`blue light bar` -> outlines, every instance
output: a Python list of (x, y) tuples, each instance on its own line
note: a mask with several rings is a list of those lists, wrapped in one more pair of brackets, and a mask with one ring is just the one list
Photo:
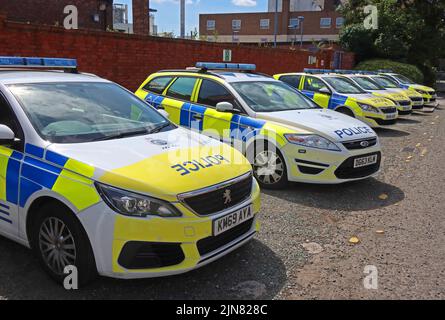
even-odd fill
[(48, 68), (73, 69), (77, 68), (77, 59), (53, 58), (49, 58), (27, 57), (16, 57), (0, 56), (0, 67), (13, 67), (36, 68)]
[(201, 62), (197, 62), (196, 64), (196, 68), (211, 70), (230, 70), (251, 71), (255, 71), (256, 69), (256, 65), (254, 64), (249, 64), (227, 63), (223, 63)]

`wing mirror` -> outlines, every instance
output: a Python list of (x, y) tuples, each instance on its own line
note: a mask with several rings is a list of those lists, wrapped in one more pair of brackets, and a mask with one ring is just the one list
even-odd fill
[(10, 145), (14, 143), (15, 141), (15, 135), (14, 133), (8, 126), (0, 124), (0, 145)]
[(221, 102), (216, 105), (216, 110), (220, 112), (234, 112), (235, 110), (233, 104), (229, 102)]
[(331, 95), (331, 92), (328, 88), (324, 87), (320, 89), (319, 88), (319, 93), (330, 95)]

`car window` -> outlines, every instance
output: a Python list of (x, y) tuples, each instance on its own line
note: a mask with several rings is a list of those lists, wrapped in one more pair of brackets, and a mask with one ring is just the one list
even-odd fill
[(162, 94), (165, 89), (174, 77), (159, 77), (152, 80), (144, 86), (144, 90), (159, 94)]
[(284, 82), (297, 89), (299, 88), (300, 81), (302, 76), (300, 75), (287, 75), (285, 76), (281, 76), (279, 80)]
[(93, 83), (71, 82), (69, 83), (48, 83), (20, 84), (8, 85), (9, 89), (21, 105), (35, 129), (44, 139), (54, 143), (75, 143), (88, 142), (106, 139), (110, 139), (114, 137), (147, 134), (153, 130), (172, 124), (152, 108), (132, 94), (115, 84), (109, 83)]
[(380, 85), (386, 88), (399, 88), (398, 84), (392, 80), (388, 78), (379, 76), (376, 76), (371, 78)]
[(391, 75), (398, 80), (403, 84), (414, 84), (414, 82), (410, 79), (402, 75), (398, 74), (394, 75)]
[(284, 83), (279, 81), (250, 81), (248, 82), (235, 82), (231, 84), (250, 108), (257, 112), (270, 112), (292, 110), (310, 109), (319, 108), (314, 102), (295, 89)]
[(8, 127), (14, 132), (15, 136), (21, 140), (21, 141), (20, 145), (23, 145), (23, 134), (20, 125), (19, 125), (16, 117), (10, 107), (7, 101), (3, 96), (4, 95), (0, 94), (0, 124), (4, 125)]
[(197, 79), (198, 78), (190, 77), (180, 77), (175, 80), (175, 81), (170, 87), (167, 92), (167, 96), (174, 98), (180, 99), (181, 100), (190, 101)]
[(317, 78), (309, 76), (307, 76), (305, 77), (304, 86), (304, 90), (313, 91), (317, 92), (321, 90), (320, 89), (324, 88), (328, 89), (324, 82), (321, 80)]
[(330, 84), (337, 92), (347, 94), (359, 94), (366, 93), (366, 91), (365, 91), (355, 84), (352, 80), (343, 77), (337, 76), (339, 77), (325, 77), (324, 80)]
[(366, 90), (381, 90), (385, 88), (383, 87), (374, 81), (368, 78), (362, 77), (352, 77), (352, 79), (356, 81), (360, 86)]
[(225, 88), (221, 85), (213, 81), (204, 79), (202, 82), (198, 98), (198, 103), (206, 105), (215, 107), (219, 102), (229, 102), (234, 104), (234, 98), (230, 92)]

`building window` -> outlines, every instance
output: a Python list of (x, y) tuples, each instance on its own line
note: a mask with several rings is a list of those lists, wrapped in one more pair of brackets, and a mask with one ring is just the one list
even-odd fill
[(235, 30), (240, 30), (241, 28), (241, 20), (232, 20), (232, 29)]
[(331, 26), (332, 19), (330, 18), (321, 18), (320, 21), (320, 27), (323, 28), (330, 28)]
[(215, 30), (216, 23), (215, 20), (207, 20), (207, 30)]
[(293, 28), (299, 28), (300, 22), (301, 21), (297, 18), (291, 18), (289, 21), (289, 28), (295, 29)]
[(336, 20), (336, 27), (339, 28), (343, 26), (344, 22), (344, 18), (342, 17), (337, 17)]
[(270, 19), (260, 19), (260, 29), (269, 29), (270, 25)]

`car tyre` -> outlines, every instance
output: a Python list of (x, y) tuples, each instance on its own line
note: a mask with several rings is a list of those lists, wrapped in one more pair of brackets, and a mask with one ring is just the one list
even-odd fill
[(41, 206), (32, 221), (32, 225), (30, 228), (30, 234), (31, 248), (45, 271), (59, 284), (63, 284), (64, 280), (68, 275), (64, 273), (65, 267), (69, 265), (76, 266), (78, 273), (78, 286), (83, 287), (95, 279), (98, 275), (93, 252), (87, 235), (79, 220), (75, 216), (67, 207), (60, 203), (54, 202), (48, 202)]
[(284, 189), (288, 184), (287, 167), (283, 156), (278, 148), (271, 144), (265, 141), (257, 141), (247, 150), (247, 157), (252, 165), (253, 169), (254, 175), (261, 187), (267, 189)]

